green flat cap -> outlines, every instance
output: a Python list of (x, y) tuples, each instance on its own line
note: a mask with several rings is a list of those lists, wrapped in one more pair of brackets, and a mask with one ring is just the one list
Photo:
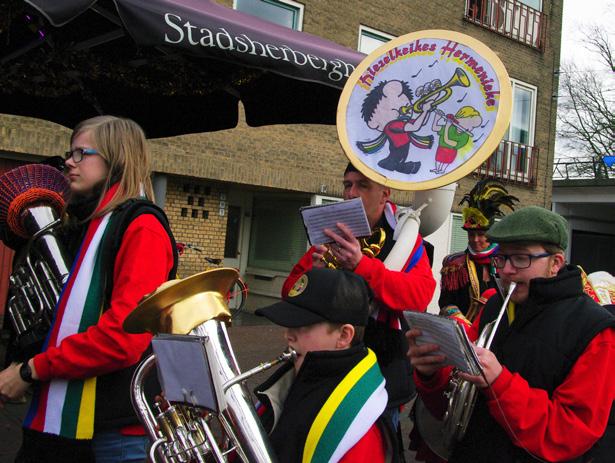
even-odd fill
[(487, 232), (487, 236), (490, 242), (500, 243), (527, 242), (549, 243), (554, 244), (564, 250), (567, 248), (568, 240), (568, 228), (566, 220), (560, 215), (541, 207), (534, 206), (530, 206), (518, 210), (505, 216), (501, 221), (495, 223)]

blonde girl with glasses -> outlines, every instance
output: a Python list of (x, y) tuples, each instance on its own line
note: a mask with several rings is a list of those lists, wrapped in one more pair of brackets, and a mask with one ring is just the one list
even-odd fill
[(0, 393), (9, 396), (22, 395), (30, 382), (35, 383), (35, 391), (24, 425), (23, 443), (16, 462), (79, 461), (111, 462), (145, 460), (147, 439), (131, 406), (129, 392), (132, 371), (148, 347), (151, 338), (150, 334), (130, 335), (122, 329), (123, 321), (144, 296), (174, 275), (177, 261), (174, 242), (165, 214), (151, 202), (154, 198), (150, 175), (150, 159), (144, 132), (134, 121), (111, 116), (100, 116), (78, 123), (71, 137), (65, 172), (70, 184), (71, 195), (66, 209), (70, 219), (67, 225), (68, 247), (73, 250), (75, 257), (69, 277), (56, 307), (55, 318), (42, 352), (26, 363), (0, 372)]

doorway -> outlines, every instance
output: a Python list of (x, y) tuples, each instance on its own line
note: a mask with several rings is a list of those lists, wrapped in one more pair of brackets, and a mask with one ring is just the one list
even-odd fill
[(231, 189), (228, 194), (227, 221), (225, 240), (223, 266), (228, 267), (237, 268), (242, 276), (245, 272), (247, 260), (248, 244), (246, 239), (249, 235), (252, 193)]

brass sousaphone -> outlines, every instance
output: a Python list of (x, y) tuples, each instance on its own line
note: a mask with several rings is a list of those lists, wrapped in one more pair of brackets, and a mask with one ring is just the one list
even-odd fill
[[(512, 91), (508, 74), (498, 56), (480, 41), (464, 34), (441, 30), (426, 30), (398, 37), (378, 48), (359, 64), (344, 87), (338, 108), (337, 121), (338, 136), (345, 153), (353, 165), (367, 177), (380, 184), (402, 190), (415, 191), (415, 208), (400, 208), (396, 214), (397, 224), (394, 234), (396, 243), (384, 262), (386, 267), (393, 270), (401, 270), (414, 245), (419, 229), (426, 235), (438, 228), (449, 216), (455, 189), (454, 182), (475, 171), (497, 148), (509, 125), (512, 107)], [(431, 448), (442, 448), (446, 454), (461, 436), (459, 429), (465, 429), (472, 412), (463, 414), (459, 405), (471, 401), (471, 388), (460, 382), (452, 391), (447, 423), (437, 422), (432, 433), (423, 432), (426, 428), (418, 415), (416, 425)], [(422, 209), (429, 225), (420, 223)], [(455, 141), (454, 147), (446, 139)]]

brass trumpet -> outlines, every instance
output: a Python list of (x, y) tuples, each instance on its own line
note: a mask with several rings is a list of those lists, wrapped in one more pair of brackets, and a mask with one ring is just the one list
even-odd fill
[[(361, 246), (361, 250), (363, 254), (369, 257), (376, 257), (380, 252), (386, 240), (386, 233), (384, 229), (379, 227), (372, 231), (371, 236), (359, 238), (359, 242)], [(334, 269), (338, 269), (340, 266), (335, 256), (331, 251), (331, 245), (327, 245), (327, 250), (321, 259), (325, 264), (327, 268)]]
[[(413, 104), (412, 108), (415, 113), (419, 113), (423, 112), (422, 107), (425, 102), (430, 98), (434, 96), (439, 96), (434, 102), (432, 106), (434, 107), (449, 99), (452, 94), (452, 90), (451, 87), (457, 86), (466, 87), (470, 87), (470, 81), (466, 73), (461, 68), (457, 68), (449, 81), (443, 85), (438, 87), (432, 91), (425, 94)], [(445, 93), (439, 97), (441, 92)]]
[[(448, 406), (443, 418), (443, 424), (442, 433), (445, 447), (451, 451), (457, 443), (464, 437), (478, 397), (478, 389), (476, 385), (462, 379), (454, 371), (449, 384), (449, 388), (444, 394), (448, 400)], [(475, 345), (488, 349), (490, 348), (501, 320), (508, 306), (508, 303), (516, 286), (516, 282), (511, 282), (499, 312), (497, 318), (486, 325), (481, 332)]]

